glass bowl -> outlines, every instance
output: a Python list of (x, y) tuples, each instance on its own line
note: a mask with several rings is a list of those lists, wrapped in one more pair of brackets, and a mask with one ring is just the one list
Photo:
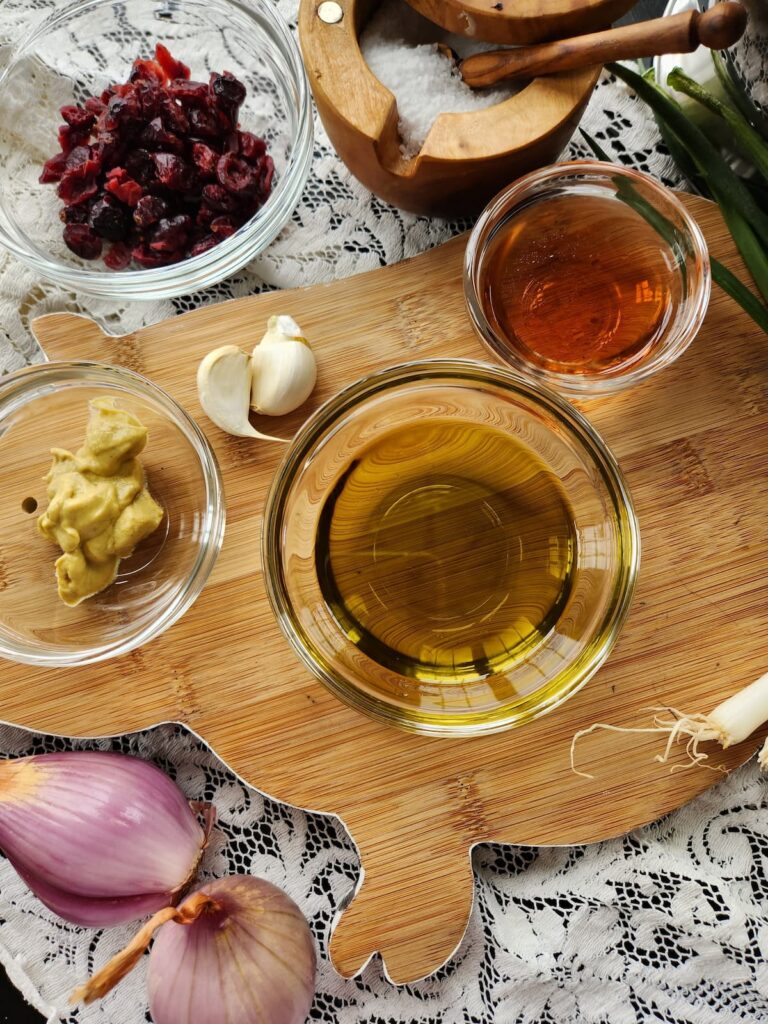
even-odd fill
[(494, 198), (481, 215), (469, 237), (464, 261), (464, 288), (469, 315), (483, 343), (501, 361), (575, 399), (608, 395), (635, 384), (675, 361), (693, 341), (707, 312), (711, 286), (708, 251), (702, 232), (677, 196), (647, 174), (600, 161), (578, 161), (550, 166), (520, 178)]
[[(158, 299), (181, 295), (214, 284), (242, 268), (273, 240), (290, 217), (305, 185), (312, 157), (312, 117), (307, 81), (299, 51), (288, 27), (268, 0), (80, 0), (51, 13), (17, 44), (0, 76), (0, 132), (7, 143), (0, 157), (0, 243), (39, 274), (75, 291), (116, 299)], [(206, 80), (210, 71), (230, 70), (249, 90), (240, 112), (241, 127), (265, 138), (276, 166), (273, 192), (262, 208), (233, 235), (201, 254), (165, 267), (109, 271), (100, 260), (82, 261), (64, 245), (55, 185), (38, 183), (43, 161), (58, 151), (59, 108), (98, 93), (112, 83), (126, 81), (134, 58), (152, 56), (155, 41), (163, 42), (177, 58), (189, 64), (192, 78)]]
[[(121, 655), (153, 639), (177, 621), (198, 597), (214, 565), (223, 540), (225, 512), (221, 478), (216, 459), (203, 433), (189, 416), (162, 390), (131, 370), (92, 363), (64, 362), (43, 364), (22, 370), (0, 380), (0, 525), (3, 540), (0, 558), (0, 656), (26, 663), (53, 666), (83, 664)], [(90, 400), (101, 397), (114, 398), (118, 407), (135, 414), (149, 431), (148, 443), (140, 456), (150, 492), (166, 513), (158, 529), (137, 546), (132, 556), (120, 562), (117, 578), (111, 586), (72, 608), (58, 597), (54, 564), (61, 550), (37, 532), (36, 519), (48, 507), (44, 477), (51, 465), (50, 449), (57, 446), (75, 452), (83, 442)]]
[[(589, 423), (561, 397), (509, 370), (465, 360), (429, 360), (396, 366), (355, 383), (322, 406), (298, 432), (273, 483), (266, 503), (262, 553), (269, 598), (280, 626), (300, 658), (339, 699), (375, 718), (407, 730), (437, 735), (470, 736), (518, 726), (556, 707), (588, 680), (608, 656), (629, 607), (639, 563), (639, 533), (630, 497), (614, 458)], [(503, 466), (493, 451), (500, 442), (515, 444), (525, 470), (516, 489), (479, 483), (478, 464)], [(485, 640), (488, 623), (507, 600), (518, 647), (496, 648)], [(547, 510), (547, 488), (555, 488), (568, 512), (569, 546), (566, 562)], [(534, 556), (548, 583), (530, 599), (537, 605), (535, 631), (519, 610)], [(407, 649), (389, 620), (395, 588), (406, 609), (409, 650), (419, 652), (406, 661), (391, 657), (393, 648)], [(441, 538), (422, 546), (410, 540), (426, 505), (430, 505), (429, 536)], [(423, 462), (440, 448), (454, 468), (423, 474)], [(465, 653), (438, 664), (432, 653), (442, 645)], [(400, 439), (402, 458), (388, 460), (384, 453), (395, 435)], [(474, 439), (487, 428), (492, 432), (491, 448), (476, 447)], [(448, 440), (420, 442), (425, 425)], [(476, 488), (480, 497), (450, 505), (469, 488)], [(351, 541), (343, 555), (334, 537)], [(376, 466), (387, 469), (386, 486)]]

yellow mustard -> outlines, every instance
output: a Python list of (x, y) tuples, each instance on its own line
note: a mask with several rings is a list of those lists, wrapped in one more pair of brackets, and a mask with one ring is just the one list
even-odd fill
[(89, 402), (90, 415), (83, 446), (74, 454), (59, 448), (52, 449), (53, 464), (45, 478), (49, 500), (48, 509), (38, 518), (38, 529), (43, 536), (59, 545), (63, 552), (55, 564), (59, 595), (66, 605), (74, 606), (109, 586), (115, 579), (120, 559), (130, 556), (138, 544), (161, 524), (164, 512), (147, 490), (143, 468), (137, 457), (147, 444), (148, 431), (134, 415), (115, 407), (113, 399), (101, 398)]

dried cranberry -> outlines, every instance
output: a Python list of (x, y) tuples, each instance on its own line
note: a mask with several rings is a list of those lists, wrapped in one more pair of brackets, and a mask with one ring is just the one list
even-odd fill
[(166, 75), (170, 79), (188, 79), (190, 76), (190, 70), (185, 64), (173, 58), (168, 49), (163, 44), (157, 43), (155, 50), (155, 59), (162, 68)]
[(57, 195), (68, 205), (81, 203), (97, 193), (97, 181), (95, 175), (89, 172), (87, 162), (73, 169), (64, 172), (57, 188)]
[(196, 256), (209, 250), (219, 243), (220, 239), (211, 234), (204, 236), (196, 242), (194, 243), (189, 252), (190, 257)]
[(166, 74), (160, 64), (153, 60), (141, 59), (137, 59), (133, 63), (129, 78), (131, 82), (143, 81), (163, 84), (166, 80)]
[(65, 105), (60, 108), (61, 115), (65, 122), (72, 127), (79, 130), (91, 130), (96, 118), (95, 114), (77, 105)]
[(239, 143), (237, 135), (237, 131), (230, 131), (225, 137), (222, 149), (222, 153), (228, 153), (239, 154)]
[(208, 205), (215, 210), (225, 212), (233, 212), (237, 207), (238, 203), (236, 198), (219, 184), (210, 184), (204, 186), (202, 190), (203, 198)]
[(266, 152), (266, 143), (263, 138), (258, 137), (247, 131), (238, 130), (236, 134), (238, 142), (240, 155), (249, 162), (255, 161), (261, 158)]
[(255, 193), (259, 189), (260, 183), (258, 172), (244, 160), (231, 153), (222, 155), (217, 164), (216, 172), (219, 183), (235, 195), (247, 195)]
[(138, 228), (143, 229), (151, 226), (167, 215), (168, 209), (168, 205), (162, 198), (151, 195), (145, 195), (140, 199), (135, 208), (133, 214), (133, 218), (134, 222)]
[(86, 201), (76, 205), (63, 206), (60, 212), (60, 220), (66, 224), (73, 223), (87, 223), (90, 215), (90, 201)]
[(150, 247), (153, 251), (164, 252), (175, 252), (183, 250), (187, 242), (192, 226), (191, 218), (186, 215), (178, 215), (172, 218), (160, 220), (151, 238)]
[(141, 142), (150, 150), (160, 150), (182, 154), (185, 145), (179, 137), (166, 130), (160, 117), (155, 117), (143, 130), (140, 137)]
[(200, 205), (195, 218), (196, 225), (202, 228), (207, 228), (211, 223), (219, 214), (219, 212), (208, 205), (205, 202)]
[(139, 81), (135, 86), (135, 95), (141, 109), (142, 117), (145, 120), (150, 120), (161, 113), (163, 99), (165, 95), (163, 88), (152, 82)]
[(219, 160), (219, 154), (205, 143), (199, 142), (195, 142), (192, 146), (192, 159), (200, 175), (204, 178), (212, 179), (216, 177), (216, 167)]
[(209, 98), (209, 91), (207, 83), (188, 80), (182, 78), (173, 80), (169, 83), (168, 90), (171, 96), (186, 107), (205, 106)]
[(160, 152), (152, 154), (152, 158), (155, 165), (158, 181), (167, 188), (173, 191), (185, 192), (191, 187), (193, 179), (192, 167), (175, 154)]
[(44, 163), (42, 172), (38, 180), (41, 183), (46, 183), (59, 182), (66, 167), (67, 153), (59, 152)]
[(66, 159), (66, 167), (69, 169), (79, 167), (91, 159), (91, 150), (89, 146), (85, 145), (78, 145), (68, 152)]
[(125, 210), (115, 201), (106, 196), (94, 202), (90, 214), (90, 224), (94, 231), (101, 237), (111, 241), (121, 241), (125, 236), (128, 229), (128, 218)]
[(229, 72), (225, 71), (222, 75), (215, 72), (211, 74), (209, 83), (212, 94), (229, 109), (236, 111), (245, 99), (246, 89), (244, 85)]
[(118, 127), (124, 130), (136, 125), (141, 121), (142, 109), (138, 96), (132, 92), (126, 95), (115, 95), (110, 99), (105, 112), (100, 119), (100, 126), (108, 130), (113, 130)]
[(159, 112), (166, 127), (173, 132), (184, 137), (190, 130), (190, 123), (186, 112), (165, 90), (161, 95), (159, 101)]
[(111, 246), (104, 258), (104, 263), (109, 269), (116, 270), (121, 270), (126, 268), (131, 262), (131, 251), (129, 247), (122, 242), (118, 242)]
[(236, 231), (239, 226), (231, 216), (219, 216), (212, 220), (210, 226), (211, 232), (220, 238), (225, 238), (230, 236)]
[(270, 194), (275, 169), (273, 159), (269, 156), (265, 156), (263, 161), (260, 188), (262, 197), (265, 198)]
[(203, 139), (216, 140), (220, 138), (222, 134), (222, 125), (215, 111), (208, 105), (204, 107), (190, 109), (189, 116), (190, 131), (195, 135)]
[(65, 123), (58, 128), (58, 139), (60, 147), (63, 152), (68, 153), (76, 147), (88, 143), (91, 131), (75, 128)]
[(105, 187), (115, 197), (129, 206), (135, 206), (144, 193), (142, 187), (128, 175), (124, 168), (114, 168), (108, 172)]
[(146, 268), (152, 268), (162, 266), (169, 262), (167, 255), (162, 253), (153, 251), (147, 247), (143, 242), (132, 250), (131, 254), (133, 259), (142, 266)]
[(105, 109), (105, 104), (97, 97), (88, 97), (84, 103), (84, 107), (88, 112), (92, 113), (97, 117), (103, 113)]
[(110, 166), (120, 159), (123, 152), (123, 147), (119, 135), (113, 131), (102, 130), (98, 132), (96, 141), (91, 148), (93, 158), (98, 160), (100, 164)]
[(102, 247), (102, 240), (88, 224), (70, 223), (64, 227), (63, 238), (68, 248), (83, 259), (94, 259), (101, 255)]
[(150, 153), (146, 149), (139, 147), (130, 151), (126, 156), (124, 163), (125, 169), (132, 178), (141, 184), (145, 186), (149, 185), (155, 178), (155, 166)]

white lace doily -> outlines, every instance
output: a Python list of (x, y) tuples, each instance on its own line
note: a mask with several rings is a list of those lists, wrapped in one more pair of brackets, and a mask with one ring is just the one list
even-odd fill
[[(0, 728), (0, 753), (12, 755), (86, 746), (123, 750), (153, 760), (175, 777), (190, 798), (214, 800), (220, 821), (204, 863), (205, 872), (252, 871), (287, 889), (309, 918), (321, 951), (317, 995), (310, 1020), (333, 1024), (730, 1024), (768, 1020), (768, 891), (763, 883), (768, 856), (768, 821), (764, 810), (766, 786), (752, 763), (685, 808), (653, 826), (614, 841), (583, 848), (534, 849), (487, 845), (475, 852), (477, 898), (467, 934), (459, 952), (437, 975), (418, 985), (395, 988), (386, 981), (376, 960), (356, 980), (342, 981), (324, 956), (334, 911), (353, 889), (359, 865), (351, 841), (336, 820), (286, 807), (242, 785), (202, 743), (181, 727), (167, 726), (115, 740), (86, 743), (36, 736), (8, 727)], [(62, 309), (89, 313), (111, 331), (129, 331), (198, 305), (272, 288), (304, 285), (364, 271), (406, 258), (448, 238), (463, 225), (402, 214), (372, 196), (355, 182), (334, 154), (318, 120), (313, 169), (302, 201), (280, 239), (244, 272), (205, 293), (161, 303), (123, 305), (75, 297), (38, 280), (11, 257), (0, 254), (0, 371), (16, 368), (36, 357), (28, 326), (32, 317)], [(17, 985), (53, 1024), (135, 1024), (148, 1021), (143, 964), (100, 1004), (72, 1009), (66, 1003), (70, 990), (127, 941), (131, 926), (97, 932), (63, 924), (36, 901), (5, 861), (0, 861), (0, 959)], [(645, 108), (619, 84), (603, 77), (583, 123), (617, 161), (648, 170), (672, 184), (678, 181)], [(0, 0), (0, 44), (15, 37), (48, 4), (43, 0)], [(282, 13), (295, 25), (296, 0), (277, 0)], [(586, 147), (575, 140), (570, 155), (588, 155)]]

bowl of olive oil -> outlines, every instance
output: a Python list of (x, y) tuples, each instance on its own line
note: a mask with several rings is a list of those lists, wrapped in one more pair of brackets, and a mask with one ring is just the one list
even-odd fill
[(517, 726), (555, 707), (586, 682), (608, 656), (629, 607), (639, 564), (639, 534), (630, 496), (614, 458), (587, 420), (555, 393), (508, 370), (465, 360), (430, 360), (401, 365), (372, 375), (347, 388), (313, 414), (295, 438), (268, 495), (263, 536), (263, 559), (269, 597), (278, 622), (300, 658), (340, 699), (372, 717), (406, 729), (438, 735), (474, 735)]

